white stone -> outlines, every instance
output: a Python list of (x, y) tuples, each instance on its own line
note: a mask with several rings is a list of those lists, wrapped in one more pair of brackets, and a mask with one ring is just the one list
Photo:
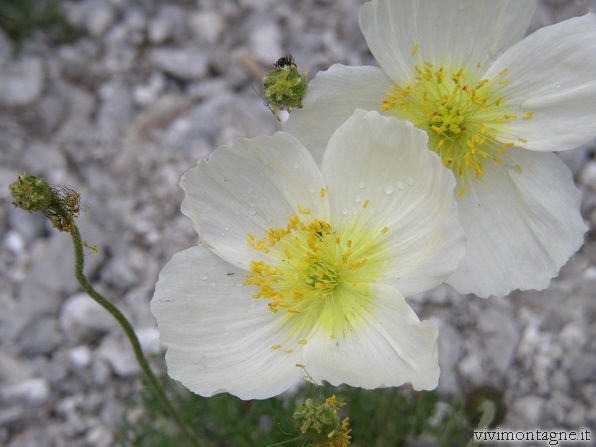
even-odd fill
[(31, 378), (14, 385), (4, 387), (2, 390), (2, 398), (7, 401), (14, 404), (40, 405), (44, 404), (48, 401), (50, 394), (50, 388), (47, 381), (42, 378)]
[(103, 341), (97, 351), (100, 357), (104, 359), (109, 365), (114, 373), (121, 377), (129, 377), (138, 373), (140, 369), (133, 352), (132, 347), (128, 344), (128, 340), (120, 340), (113, 337), (106, 337)]
[(148, 327), (144, 328), (141, 328), (135, 331), (142, 349), (145, 354), (154, 354), (159, 352), (161, 348), (160, 344), (160, 340), (159, 331), (154, 327)]
[(74, 342), (92, 333), (98, 333), (107, 332), (118, 326), (113, 317), (102, 307), (85, 293), (80, 293), (72, 296), (63, 304), (59, 318), (60, 326), (69, 338), (74, 338)]
[(579, 178), (579, 182), (584, 185), (589, 187), (593, 190), (596, 190), (596, 160), (591, 160), (584, 165), (580, 172)]
[(69, 350), (69, 358), (72, 363), (78, 368), (83, 368), (87, 367), (90, 363), (92, 358), (92, 353), (90, 349), (86, 346), (77, 346)]
[(202, 12), (195, 12), (191, 14), (188, 20), (188, 24), (191, 32), (195, 38), (200, 43), (213, 43), (218, 40), (223, 30), (225, 25), (220, 15), (213, 11), (208, 11)]
[(24, 106), (33, 104), (41, 95), (44, 88), (45, 75), (44, 70), (44, 65), (41, 59), (34, 57), (25, 57), (23, 59), (6, 64), (0, 71), (0, 103), (10, 106)]
[(251, 32), (249, 39), (250, 47), (255, 58), (265, 64), (271, 64), (278, 60), (284, 53), (284, 52), (281, 46), (282, 38), (282, 34), (280, 28), (275, 22), (269, 21), (256, 26)]
[(149, 54), (149, 58), (155, 67), (175, 77), (185, 80), (197, 80), (205, 76), (207, 72), (207, 57), (204, 52), (193, 49), (163, 48), (155, 48)]

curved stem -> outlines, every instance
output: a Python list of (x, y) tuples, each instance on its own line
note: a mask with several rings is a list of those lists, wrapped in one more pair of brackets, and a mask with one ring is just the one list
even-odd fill
[[(83, 258), (84, 256), (82, 242), (79, 231), (73, 221), (70, 230), (74, 248), (75, 264), (75, 276), (84, 291), (115, 318), (122, 328), (127, 336), (133, 349), (136, 358), (152, 390), (158, 398), (163, 406), (186, 437), (193, 445), (200, 446), (199, 441), (187, 426), (185, 425), (180, 416), (167, 397), (158, 380), (152, 372), (148, 363), (143, 354), (141, 346), (132, 326), (120, 310), (111, 303), (93, 288), (83, 273), (84, 262)], [(70, 216), (65, 212), (62, 215), (70, 220)]]
[(472, 437), (465, 447), (473, 447), (477, 446), (481, 438), (479, 437), (482, 432), (486, 431), (487, 427), (491, 424), (495, 416), (495, 404), (489, 400), (485, 400), (480, 407), (483, 412), (480, 420), (476, 429)]

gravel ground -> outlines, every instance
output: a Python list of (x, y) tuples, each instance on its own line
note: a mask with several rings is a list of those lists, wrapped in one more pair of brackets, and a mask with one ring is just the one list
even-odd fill
[[(174, 253), (197, 241), (189, 220), (178, 211), (183, 195), (177, 184), (182, 174), (213, 149), (238, 137), (275, 132), (280, 126), (257, 93), (261, 75), (282, 55), (291, 52), (298, 64), (312, 76), (336, 62), (354, 65), (374, 63), (357, 26), (357, 9), (363, 0), (175, 0), (82, 0), (62, 3), (76, 39), (62, 42), (55, 32), (40, 31), (15, 54), (5, 36), (0, 34), (0, 260), (0, 444), (11, 446), (110, 446), (124, 404), (136, 395), (140, 386), (138, 369), (123, 334), (102, 309), (81, 293), (72, 275), (72, 258), (69, 236), (52, 231), (42, 217), (12, 208), (7, 187), (22, 171), (44, 177), (52, 184), (65, 185), (82, 193), (82, 205), (90, 208), (78, 219), (83, 238), (100, 252), (86, 256), (86, 270), (95, 285), (127, 314), (136, 328), (147, 353), (159, 351), (158, 334), (148, 305), (160, 269)], [(595, 143), (561, 155), (572, 170), (583, 195), (582, 213), (590, 229), (584, 244), (546, 291), (513, 292), (510, 297), (486, 300), (459, 295), (446, 286), (411, 300), (422, 318), (430, 318), (440, 323), (441, 391), (449, 395), (488, 383), (505, 390), (509, 413), (506, 425), (513, 428), (596, 428), (596, 190)], [(530, 30), (595, 10), (596, 1), (542, 0)]]

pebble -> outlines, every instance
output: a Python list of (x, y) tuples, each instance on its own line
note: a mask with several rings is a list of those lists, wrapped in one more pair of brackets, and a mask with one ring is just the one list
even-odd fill
[(72, 343), (78, 343), (95, 334), (100, 333), (106, 333), (115, 329), (118, 325), (113, 316), (85, 293), (77, 293), (68, 298), (63, 305), (59, 316), (60, 326), (62, 330)]
[(40, 97), (44, 87), (45, 81), (44, 64), (42, 60), (36, 57), (29, 56), (0, 67), (0, 104), (7, 106), (27, 106), (33, 104)]
[(206, 55), (203, 51), (195, 49), (185, 49), (160, 47), (152, 50), (149, 54), (149, 59), (155, 68), (179, 79), (188, 81), (200, 79), (206, 75), (208, 66), (208, 60)]
[[(357, 8), (363, 0), (284, 2), (265, 0), (180, 1), (72, 0), (64, 2), (67, 21), (76, 30), (72, 40), (55, 41), (42, 28), (16, 52), (0, 30), (0, 179), (0, 239), (5, 249), (0, 251), (0, 444), (10, 446), (112, 446), (123, 407), (139, 398), (140, 379), (138, 366), (123, 332), (108, 313), (84, 294), (73, 277), (71, 238), (52, 229), (45, 218), (12, 208), (7, 185), (23, 170), (46, 177), (52, 184), (69, 186), (82, 194), (82, 205), (91, 207), (78, 218), (83, 238), (100, 249), (85, 256), (85, 270), (91, 282), (131, 319), (145, 353), (160, 353), (159, 334), (148, 308), (159, 270), (174, 253), (196, 243), (196, 234), (179, 209), (183, 194), (178, 185), (181, 175), (220, 145), (238, 138), (271, 133), (283, 129), (259, 97), (260, 76), (280, 57), (290, 52), (310, 78), (336, 62), (358, 65), (375, 63), (358, 28)], [(505, 391), (509, 415), (506, 425), (520, 428), (596, 426), (596, 370), (596, 326), (588, 319), (596, 313), (594, 290), (596, 247), (593, 231), (586, 234), (586, 243), (545, 292), (516, 292), (497, 301), (459, 295), (446, 285), (414, 299), (422, 318), (434, 320), (439, 326), (440, 392), (447, 396), (489, 383)], [(596, 223), (596, 161), (592, 158), (595, 143), (559, 154), (574, 175), (582, 192), (582, 212), (589, 225)], [(581, 14), (579, 2), (541, 1), (532, 27), (548, 24), (563, 14)]]
[(40, 378), (30, 378), (14, 385), (6, 386), (2, 387), (1, 393), (2, 399), (11, 404), (22, 404), (26, 406), (38, 406), (47, 403), (50, 396), (50, 390), (48, 382), (44, 379)]

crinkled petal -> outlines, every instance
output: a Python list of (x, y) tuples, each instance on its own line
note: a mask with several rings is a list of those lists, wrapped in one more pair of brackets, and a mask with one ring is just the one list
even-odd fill
[(294, 365), (301, 359), (294, 353), (288, 354), (270, 348), (279, 342), (281, 336), (274, 314), (267, 309), (267, 303), (263, 300), (252, 299), (249, 286), (242, 286), (245, 271), (235, 268), (201, 246), (188, 249), (175, 255), (161, 272), (151, 304), (151, 311), (157, 320), (161, 341), (167, 348), (166, 360), (169, 375), (182, 383), (193, 392), (206, 396), (227, 392), (244, 399), (262, 399), (278, 395), (302, 380), (304, 372)]
[(510, 148), (507, 155), (523, 169), (521, 173), (511, 166), (501, 166), (494, 163), (486, 163), (484, 177), (472, 180), (459, 200), (460, 219), (467, 239), (466, 257), (447, 282), (461, 293), (473, 293), (481, 297), (493, 295), (502, 296), (513, 290), (544, 289), (568, 259), (581, 246), (586, 228), (580, 214), (580, 192), (575, 188), (571, 172), (555, 154), (534, 152), (516, 148)]
[[(321, 167), (329, 191), (331, 225), (346, 223), (363, 213), (369, 228), (380, 236), (379, 247), (384, 254), (375, 261), (384, 264), (384, 279), (391, 279), (400, 292), (408, 296), (430, 289), (440, 284), (457, 266), (464, 253), (464, 236), (458, 221), (456, 205), (453, 195), (455, 180), (450, 170), (444, 168), (438, 156), (427, 149), (427, 135), (408, 122), (359, 109), (332, 136)], [(386, 234), (380, 235), (386, 226)], [(369, 201), (365, 210), (363, 203)]]
[(596, 137), (596, 15), (589, 14), (579, 18), (573, 18), (557, 24), (540, 29), (515, 45), (498, 58), (486, 74), (487, 79), (493, 77), (506, 68), (508, 82), (503, 92), (504, 101), (514, 104), (517, 109), (511, 112), (522, 114), (530, 111), (533, 115), (530, 119), (521, 119), (513, 120), (508, 123), (510, 137), (521, 137), (528, 141), (517, 144), (527, 149), (545, 151), (555, 151), (571, 149), (588, 142)]
[(421, 322), (400, 293), (390, 285), (376, 285), (372, 291), (375, 295), (375, 306), (366, 317), (366, 324), (351, 329), (332, 338), (324, 331), (315, 330), (304, 350), (304, 364), (309, 375), (319, 384), (324, 380), (334, 385), (345, 384), (370, 389), (381, 387), (399, 386), (409, 382), (417, 390), (432, 389), (437, 386), (439, 374), (437, 342), (438, 327), (429, 321)]
[(324, 186), (319, 169), (309, 152), (292, 136), (281, 131), (272, 136), (261, 136), (250, 139), (239, 139), (231, 145), (218, 148), (208, 160), (201, 160), (198, 166), (188, 171), (181, 180), (181, 185), (186, 193), (182, 206), (182, 212), (190, 218), (203, 243), (211, 248), (215, 254), (241, 268), (248, 269), (257, 252), (247, 243), (247, 232), (251, 233), (257, 239), (265, 236), (264, 230), (268, 228), (286, 228), (288, 216), (297, 214), (297, 204), (321, 215), (326, 215), (326, 201), (320, 197), (320, 190)]
[[(361, 30), (373, 55), (386, 74), (398, 85), (403, 86), (411, 84), (415, 76), (414, 65), (429, 62), (436, 65), (444, 65), (457, 67), (474, 65), (478, 62), (484, 64), (495, 59), (500, 53), (523, 37), (535, 9), (535, 1), (503, 0), (480, 1), (476, 0), (392, 0), (374, 0), (363, 5), (360, 10), (359, 21)], [(413, 51), (417, 45), (417, 52)]]
[(391, 82), (378, 67), (365, 66), (359, 67), (351, 67), (335, 64), (326, 71), (320, 72), (309, 84), (307, 94), (303, 101), (304, 108), (294, 110), (285, 125), (284, 130), (296, 136), (311, 152), (317, 163), (321, 162), (329, 137), (358, 107), (368, 110), (379, 110), (381, 106), (381, 100), (387, 96)]

